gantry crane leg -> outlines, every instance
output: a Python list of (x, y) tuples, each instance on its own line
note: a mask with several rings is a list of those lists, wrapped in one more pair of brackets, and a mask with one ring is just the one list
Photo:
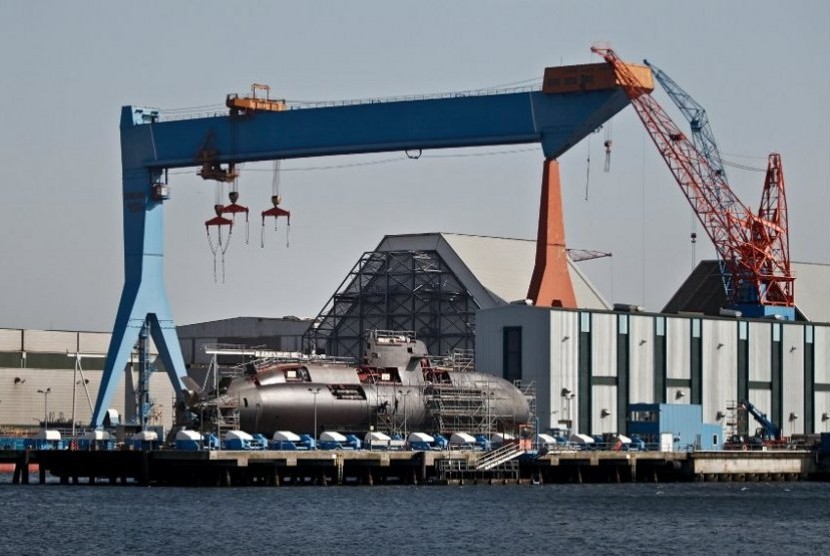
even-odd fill
[(566, 247), (558, 160), (548, 158), (544, 163), (535, 264), (527, 297), (537, 306), (576, 308), (576, 301), (568, 267), (568, 259)]
[(125, 262), (125, 282), (108, 351), (105, 367), (92, 420), (93, 426), (100, 427), (103, 423), (105, 411), (109, 406), (142, 327), (146, 321), (153, 340), (178, 397), (182, 394), (183, 385), (178, 375), (185, 372), (185, 365), (170, 309), (164, 281), (163, 254), (163, 201), (153, 198), (153, 185), (160, 177), (145, 169), (124, 172), (123, 189), (123, 203)]

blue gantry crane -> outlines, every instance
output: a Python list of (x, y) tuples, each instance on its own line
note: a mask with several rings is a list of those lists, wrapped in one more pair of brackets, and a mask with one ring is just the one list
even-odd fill
[[(565, 249), (560, 210), (557, 158), (628, 104), (626, 93), (618, 86), (615, 75), (604, 63), (547, 69), (542, 90), (508, 90), (464, 93), (412, 99), (347, 103), (308, 107), (292, 106), (281, 100), (260, 99), (233, 95), (227, 97), (228, 114), (164, 122), (158, 110), (128, 105), (121, 110), (120, 133), (122, 168), (125, 279), (92, 423), (99, 427), (141, 329), (148, 329), (178, 396), (182, 400), (185, 367), (164, 283), (163, 208), (168, 198), (167, 169), (198, 167), (202, 178), (231, 183), (239, 163), (349, 154), (534, 143), (540, 143), (545, 159), (537, 264), (529, 294), (538, 304), (573, 306), (573, 293), (545, 289), (545, 283), (567, 280)], [(559, 269), (558, 274), (539, 268), (544, 266)]]

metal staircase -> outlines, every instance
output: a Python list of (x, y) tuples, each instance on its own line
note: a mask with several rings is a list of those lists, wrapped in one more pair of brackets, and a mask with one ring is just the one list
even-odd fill
[(482, 457), (477, 460), (475, 470), (478, 471), (484, 471), (489, 470), (515, 459), (524, 454), (526, 450), (522, 448), (517, 444), (506, 444), (495, 450), (485, 453)]

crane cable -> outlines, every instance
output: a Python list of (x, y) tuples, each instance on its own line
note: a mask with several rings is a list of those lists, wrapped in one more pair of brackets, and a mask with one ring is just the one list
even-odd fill
[(290, 247), (290, 211), (278, 208), (282, 200), (280, 189), (280, 185), (281, 159), (274, 159), (272, 167), (272, 193), (271, 200), (274, 208), (264, 211), (262, 214), (261, 239), (261, 247), (264, 248), (264, 243), (265, 221), (266, 216), (274, 216), (274, 230), (278, 230), (278, 220), (279, 216), (287, 216), (286, 247)]
[[(223, 242), (222, 235), (222, 224), (219, 220), (216, 225), (217, 229), (215, 242), (211, 236), (210, 231), (210, 224), (206, 224), (206, 233), (209, 246), (213, 256), (213, 268), (214, 282), (218, 284), (217, 262), (217, 258), (221, 260), (222, 278), (222, 283), (225, 284), (225, 255), (229, 246), (233, 228), (232, 222), (228, 227), (229, 228), (227, 236)], [(223, 183), (217, 180), (215, 190), (215, 208), (220, 207), (223, 199)], [(220, 209), (216, 210), (218, 218), (221, 218), (220, 213)]]

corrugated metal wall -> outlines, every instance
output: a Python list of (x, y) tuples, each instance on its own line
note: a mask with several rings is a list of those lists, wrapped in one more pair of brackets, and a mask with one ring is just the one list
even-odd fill
[(813, 327), (813, 335), (815, 359), (815, 385), (824, 384), (824, 389), (816, 388), (814, 395), (814, 422), (817, 431), (830, 432), (830, 419), (823, 420), (824, 415), (830, 418), (830, 327)]
[(629, 344), (630, 348), (629, 355), (629, 397), (630, 403), (654, 403), (654, 353), (653, 349), (654, 329), (654, 317), (647, 315), (631, 315), (629, 322)]
[[(66, 369), (16, 369), (0, 368), (0, 423), (4, 425), (35, 426), (44, 419), (45, 412), (49, 413), (49, 421), (63, 420), (71, 424), (72, 412), (73, 382), (75, 386), (75, 421), (87, 425), (91, 420), (92, 411), (89, 407), (94, 406), (103, 371), (83, 371), (83, 378), (89, 381), (86, 385), (89, 395), (88, 399), (79, 375), (71, 367)], [(151, 375), (150, 386), (151, 397), (160, 411), (156, 424), (163, 425), (167, 428), (173, 425), (173, 388), (165, 373), (156, 372)], [(126, 381), (122, 378), (119, 382), (111, 407), (119, 411), (120, 416), (125, 414), (124, 391)], [(50, 391), (46, 396), (37, 390)], [(69, 365), (73, 365), (73, 360), (68, 358)]]
[[(772, 392), (769, 390), (750, 390), (749, 395), (749, 401), (754, 405), (762, 412), (766, 414), (768, 418), (772, 419), (771, 411), (772, 403)], [(753, 435), (757, 429), (761, 426), (752, 416), (747, 413), (745, 413), (747, 419), (748, 431), (749, 435)]]
[[(86, 354), (106, 354), (108, 350), (111, 334), (104, 332), (87, 332), (13, 329), (0, 329), (0, 352), (20, 352), (62, 354), (79, 352)], [(152, 340), (150, 340), (150, 354), (158, 353)]]
[[(591, 315), (591, 369), (592, 377), (615, 378), (617, 374), (617, 315), (596, 313)], [(618, 384), (595, 384), (592, 388), (592, 407), (591, 411), (592, 419), (591, 435), (618, 431)]]
[[(815, 355), (815, 382), (830, 385), (830, 327), (814, 326), (813, 333)], [(830, 405), (828, 405), (825, 410), (830, 411)]]
[[(762, 322), (749, 322), (749, 382), (763, 382), (767, 383), (771, 382), (771, 353), (770, 349), (771, 343), (771, 324)], [(750, 383), (750, 391), (753, 387)]]
[(592, 337), (591, 353), (592, 357), (592, 376), (603, 376), (612, 377), (617, 375), (617, 347), (616, 343), (617, 325), (617, 314), (601, 314), (597, 313), (592, 315), (591, 331)]
[(702, 414), (704, 422), (713, 423), (718, 421), (718, 413), (722, 413), (721, 420), (727, 413), (731, 402), (738, 401), (737, 382), (737, 357), (738, 325), (737, 321), (711, 319), (703, 321), (702, 346)]
[(22, 350), (22, 330), (14, 329), (0, 329), (0, 351), (5, 352), (14, 352)]
[(78, 332), (78, 351), (87, 354), (106, 354), (108, 350), (111, 336), (110, 333)]
[(782, 428), (785, 435), (804, 433), (804, 327), (800, 325), (790, 325), (784, 324), (782, 328), (782, 357), (783, 361), (782, 410), (783, 419)]
[[(573, 430), (578, 430), (579, 398), (577, 394), (580, 388), (578, 363), (579, 327), (579, 314), (575, 312), (555, 311), (549, 311), (550, 325), (550, 335), (547, 342), (550, 347), (551, 375), (547, 392), (550, 411), (555, 413), (555, 421), (571, 421)], [(563, 387), (574, 393), (570, 399), (563, 398), (562, 393)]]
[(27, 352), (62, 353), (68, 352), (72, 353), (77, 352), (78, 332), (49, 331), (35, 330), (25, 330), (23, 337), (23, 349)]
[(690, 355), (690, 346), (691, 328), (690, 319), (686, 318), (676, 318), (668, 317), (666, 320), (667, 365), (667, 378), (689, 380), (691, 376), (690, 371), (691, 366)]
[(591, 434), (615, 433), (620, 431), (617, 420), (617, 387), (608, 385), (594, 385), (592, 389), (592, 427)]

